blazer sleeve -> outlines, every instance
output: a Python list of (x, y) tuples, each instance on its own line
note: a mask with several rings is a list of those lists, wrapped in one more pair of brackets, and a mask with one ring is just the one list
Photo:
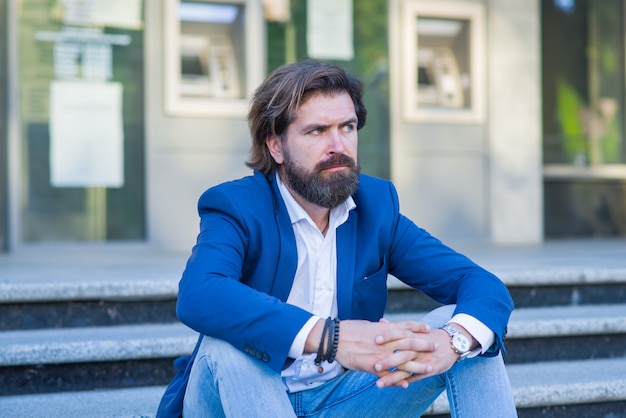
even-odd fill
[(276, 254), (275, 248), (263, 253), (260, 248), (262, 231), (267, 237), (275, 226), (272, 208), (260, 208), (253, 202), (242, 200), (240, 196), (234, 197), (231, 188), (218, 186), (205, 192), (199, 200), (200, 232), (179, 284), (177, 315), (182, 322), (200, 333), (224, 340), (246, 353), (266, 363), (274, 370), (280, 371), (287, 357), (290, 345), (300, 329), (312, 314), (270, 295), (275, 272), (269, 269), (260, 277), (254, 278), (256, 289), (243, 281), (251, 278), (242, 278), (246, 263), (259, 265), (259, 258), (267, 258), (267, 254)]
[[(495, 354), (502, 349), (508, 321), (513, 308), (513, 302), (508, 290), (500, 279), (465, 256), (445, 245), (439, 240), (398, 212), (392, 236), (389, 263), (390, 274), (412, 287), (420, 290), (438, 302), (445, 304), (456, 304), (455, 313), (463, 313), (473, 316), (492, 330), (496, 336), (496, 341), (486, 354)], [(392, 185), (394, 200), (398, 201)]]

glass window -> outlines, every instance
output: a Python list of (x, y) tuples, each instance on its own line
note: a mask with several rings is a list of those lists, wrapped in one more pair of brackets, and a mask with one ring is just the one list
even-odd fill
[(43, 2), (39, 0), (23, 0), (17, 7), (20, 121), (20, 242), (55, 242), (141, 240), (145, 238), (144, 181), (144, 109), (143, 14), (140, 2), (127, 2), (119, 13), (105, 14), (106, 7), (101, 0), (89, 2)]
[(625, 109), (625, 29), (623, 0), (551, 0), (541, 2), (542, 10), (543, 141), (545, 234), (547, 238), (626, 236), (626, 146), (624, 113)]
[(564, 164), (584, 167), (608, 164), (622, 164), (626, 162), (624, 131), (624, 24), (622, 0), (588, 1), (577, 0), (564, 8), (559, 1), (543, 1), (543, 66), (544, 118), (543, 122), (544, 136), (544, 164)]
[[(7, 83), (7, 68), (8, 60), (0, 60), (0, 252), (8, 250), (9, 239), (8, 206), (8, 149), (7, 108), (6, 106), (8, 98)], [(7, 2), (0, 2), (0, 56), (7, 57)]]
[[(360, 78), (364, 84), (364, 101), (368, 110), (367, 126), (359, 132), (359, 159), (363, 172), (385, 178), (390, 177), (390, 156), (389, 143), (390, 129), (389, 106), (389, 76), (388, 67), (389, 63), (388, 42), (388, 6), (386, 0), (353, 1), (354, 27), (353, 39), (354, 45), (354, 57), (348, 60), (324, 60), (336, 63)], [(286, 21), (270, 21), (267, 28), (268, 44), (268, 70), (270, 71), (285, 63), (309, 58), (307, 44), (307, 2), (292, 1), (289, 16)]]

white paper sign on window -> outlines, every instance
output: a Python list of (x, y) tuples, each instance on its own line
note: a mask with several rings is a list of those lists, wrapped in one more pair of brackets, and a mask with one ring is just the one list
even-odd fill
[(95, 25), (134, 29), (139, 29), (143, 26), (142, 19), (142, 0), (63, 0), (61, 5), (57, 6), (57, 12), (61, 12), (64, 23), (70, 25)]
[(120, 83), (66, 81), (53, 81), (50, 90), (50, 170), (51, 184), (55, 187), (101, 187), (118, 188), (123, 186), (124, 182), (123, 161), (124, 163), (122, 112), (122, 87)]
[(308, 54), (311, 58), (326, 59), (349, 60), (353, 59), (354, 55), (353, 38), (353, 5), (352, 0), (316, 0), (307, 2), (307, 44)]

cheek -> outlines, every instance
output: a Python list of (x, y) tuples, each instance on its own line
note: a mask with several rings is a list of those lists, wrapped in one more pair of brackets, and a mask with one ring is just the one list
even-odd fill
[(358, 149), (358, 138), (355, 134), (354, 137), (350, 137), (345, 143), (345, 146), (350, 156), (356, 157)]
[(301, 168), (310, 169), (319, 161), (319, 158), (315, 152), (311, 150), (307, 151), (308, 150), (303, 150), (299, 153), (293, 153), (289, 155), (290, 161)]
[(291, 160), (300, 164), (304, 166), (310, 165), (312, 162), (316, 162), (323, 158), (325, 150), (321, 143), (312, 142), (307, 144), (304, 144), (296, 150), (291, 150), (289, 156)]

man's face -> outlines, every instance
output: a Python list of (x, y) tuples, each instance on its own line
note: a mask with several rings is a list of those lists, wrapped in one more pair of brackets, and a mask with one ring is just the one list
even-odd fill
[(278, 138), (269, 138), (267, 144), (274, 159), (280, 166), (280, 177), (290, 190), (309, 202), (322, 207), (330, 208), (335, 207), (356, 191), (360, 169), (357, 162), (357, 149), (358, 139), (356, 126), (358, 121), (352, 100), (348, 94), (344, 92), (332, 95), (317, 94), (307, 99), (298, 109), (293, 122), (289, 125), (283, 141)]

